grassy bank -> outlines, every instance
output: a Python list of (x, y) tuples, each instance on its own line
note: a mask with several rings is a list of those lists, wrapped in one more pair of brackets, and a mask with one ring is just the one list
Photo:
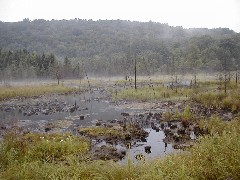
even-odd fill
[(222, 91), (214, 90), (216, 91), (205, 91), (199, 92), (201, 91), (196, 92), (192, 97), (192, 98), (195, 102), (200, 103), (207, 107), (210, 107), (221, 108), (235, 112), (240, 108), (240, 88), (238, 87), (233, 87), (229, 90), (228, 90), (226, 94)]
[(5, 87), (0, 87), (0, 101), (9, 99), (14, 98), (23, 97), (27, 97), (38, 96), (43, 94), (58, 93), (65, 93), (70, 92), (75, 90), (77, 89), (73, 88), (57, 85), (40, 85), (42, 86), (32, 85), (34, 86), (29, 86)]
[(113, 99), (115, 100), (119, 100), (123, 99), (124, 100), (138, 100), (142, 101), (161, 100), (170, 100), (168, 99), (175, 100), (180, 100), (178, 99), (184, 100), (188, 98), (189, 98), (192, 93), (192, 89), (186, 88), (177, 88), (179, 89), (173, 88), (173, 89), (165, 87), (159, 86), (158, 87), (151, 88), (153, 87), (147, 87), (139, 88), (136, 90), (132, 88), (130, 89), (123, 89), (115, 92), (110, 90)]
[(127, 164), (121, 165), (113, 162), (95, 161), (91, 161), (87, 160), (86, 152), (89, 147), (87, 141), (80, 137), (73, 136), (68, 134), (58, 135), (25, 134), (25, 135), (8, 134), (0, 146), (0, 179), (240, 179), (240, 119), (238, 118), (230, 122), (225, 122), (221, 121), (216, 117), (206, 121), (201, 121), (200, 126), (208, 129), (210, 134), (199, 139), (194, 147), (185, 152), (171, 155), (164, 158), (150, 161), (141, 161), (135, 165), (130, 159)]
[(190, 99), (205, 106), (212, 107), (218, 107), (225, 108), (229, 110), (235, 111), (240, 108), (240, 87), (236, 86), (236, 84), (232, 82), (228, 84), (227, 93), (225, 93), (223, 87), (219, 87), (219, 81), (204, 81), (202, 82), (198, 82), (197, 86), (193, 86), (192, 88), (188, 87), (180, 87), (176, 88), (176, 87), (171, 88), (167, 87), (163, 87), (162, 85), (154, 85), (151, 87), (147, 86), (143, 87), (139, 87), (136, 89), (130, 87), (116, 90), (110, 88), (109, 91), (113, 100), (129, 100), (150, 101), (173, 100), (183, 100)]

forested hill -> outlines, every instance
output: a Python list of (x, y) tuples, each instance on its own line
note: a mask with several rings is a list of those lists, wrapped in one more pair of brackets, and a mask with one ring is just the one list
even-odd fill
[(205, 35), (218, 36), (216, 37), (236, 34), (234, 32), (228, 29), (215, 29), (211, 30), (207, 29), (193, 29), (185, 30), (181, 27), (172, 27), (166, 24), (155, 23), (151, 22), (144, 23), (140, 22), (134, 22), (118, 20), (102, 20), (98, 21), (84, 20), (60, 20), (62, 21), (54, 20), (50, 21), (40, 20), (35, 20), (31, 22), (27, 20), (21, 22), (9, 23), (0, 23), (0, 46), (10, 50), (21, 49), (26, 49), (29, 51), (36, 51), (40, 53), (47, 52), (53, 53), (56, 55), (64, 57), (66, 56), (70, 57), (89, 57), (101, 54), (108, 54), (114, 52), (120, 52), (127, 49), (130, 44), (138, 43), (139, 48), (145, 48), (142, 46), (154, 46), (154, 42), (165, 40), (178, 41), (188, 37)]
[(200, 70), (208, 68), (212, 70), (218, 69), (221, 62), (222, 53), (226, 54), (226, 57), (231, 60), (231, 66), (234, 67), (240, 60), (240, 55), (239, 51), (240, 43), (240, 35), (226, 28), (208, 29), (204, 28), (196, 29), (184, 29), (181, 27), (172, 27), (167, 24), (156, 23), (152, 22), (135, 22), (119, 20), (101, 20), (97, 21), (76, 19), (72, 20), (54, 20), (50, 21), (42, 20), (38, 20), (30, 21), (26, 19), (22, 21), (13, 23), (0, 22), (0, 48), (3, 50), (13, 50), (26, 49), (31, 52), (42, 53), (51, 53), (64, 60), (66, 56), (75, 62), (80, 61), (86, 62), (86, 67), (88, 71), (95, 73), (103, 73), (111, 74), (128, 73), (131, 63), (135, 56), (138, 60), (138, 64), (140, 71), (146, 70), (146, 63), (150, 72), (163, 71), (171, 72), (179, 71), (183, 72), (194, 67)]

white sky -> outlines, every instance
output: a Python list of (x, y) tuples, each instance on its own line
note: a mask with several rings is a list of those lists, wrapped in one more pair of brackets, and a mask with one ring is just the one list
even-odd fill
[(195, 27), (202, 27), (211, 28), (226, 27), (232, 29), (237, 32), (240, 32), (240, 0), (83, 0), (9, 0), (0, 0), (0, 20), (5, 22), (20, 21), (27, 17), (31, 20), (38, 19), (45, 19), (49, 20), (54, 19), (74, 19), (74, 18), (99, 20), (100, 19), (120, 19), (124, 20), (149, 21), (151, 20), (155, 22), (167, 23), (173, 26), (183, 26), (184, 28)]

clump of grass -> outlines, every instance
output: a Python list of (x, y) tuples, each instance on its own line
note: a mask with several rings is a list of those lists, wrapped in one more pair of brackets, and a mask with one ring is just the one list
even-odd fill
[(5, 133), (4, 139), (0, 146), (0, 168), (1, 170), (6, 168), (10, 165), (17, 163), (25, 163), (34, 161), (51, 162), (56, 162), (68, 160), (67, 159), (68, 156), (77, 156), (82, 154), (86, 154), (88, 151), (90, 146), (88, 141), (81, 137), (74, 136), (70, 134), (43, 134), (33, 133), (21, 135), (14, 132)]
[(181, 120), (187, 123), (190, 123), (188, 122), (196, 120), (196, 115), (195, 117), (194, 113), (191, 112), (191, 109), (189, 105), (187, 105), (183, 111), (183, 112), (176, 111), (174, 112), (167, 111), (163, 116), (163, 120), (166, 121), (177, 120)]
[(236, 89), (238, 90), (233, 90), (228, 96), (224, 98), (222, 103), (224, 108), (226, 108), (230, 109), (234, 112), (235, 112), (239, 111), (237, 110), (240, 109), (240, 89)]
[(177, 113), (177, 116), (175, 116), (169, 111), (168, 111), (164, 114), (163, 118), (164, 116), (163, 120), (166, 121), (174, 120), (174, 118), (178, 118), (179, 116), (178, 117), (179, 113)]
[(188, 104), (181, 115), (181, 119), (184, 120), (189, 121), (195, 119), (195, 117), (193, 113), (192, 114), (191, 109), (189, 105)]
[(236, 89), (229, 90), (228, 94), (226, 94), (222, 92), (206, 92), (195, 94), (192, 98), (195, 102), (200, 103), (207, 107), (213, 107), (225, 109), (230, 110), (234, 112), (237, 112), (240, 107), (240, 88), (234, 88)]
[(44, 85), (40, 86), (27, 86), (9, 87), (0, 87), (0, 101), (5, 100), (12, 98), (23, 97), (27, 97), (38, 96), (43, 94), (60, 93), (68, 93), (76, 90), (75, 88), (65, 87), (66, 86), (50, 85)]
[(116, 125), (118, 126), (108, 127), (107, 126), (105, 127), (101, 126), (97, 127), (91, 127), (79, 128), (78, 131), (81, 134), (91, 138), (101, 138), (105, 139), (110, 138), (116, 138), (119, 140), (124, 140), (127, 138), (131, 138), (135, 137), (136, 138), (145, 137), (148, 133), (142, 129), (140, 128), (138, 124), (132, 124), (128, 123), (128, 124), (123, 125), (123, 127)]
[(162, 87), (157, 87), (151, 88), (153, 87), (148, 87), (138, 88), (137, 90), (133, 89), (123, 89), (116, 93), (116, 92), (112, 93), (112, 98), (115, 100), (123, 99), (126, 100), (138, 100), (142, 101), (161, 100), (167, 100), (172, 99), (170, 100), (186, 99), (189, 97), (192, 92), (192, 89), (186, 88), (180, 88), (176, 89), (176, 88), (173, 89), (160, 86)]
[(218, 134), (222, 135), (225, 131), (226, 133), (234, 131), (235, 132), (240, 133), (240, 119), (238, 118), (235, 119), (235, 120), (228, 122), (230, 121), (223, 121), (218, 117), (215, 116), (215, 117), (210, 118), (210, 120), (203, 120), (199, 121), (199, 125), (203, 130), (203, 128), (207, 129), (209, 133), (213, 135)]
[(203, 92), (205, 93), (200, 93), (196, 94), (193, 96), (193, 100), (206, 106), (217, 106), (219, 105), (219, 101), (220, 102), (227, 96), (223, 93), (213, 92)]

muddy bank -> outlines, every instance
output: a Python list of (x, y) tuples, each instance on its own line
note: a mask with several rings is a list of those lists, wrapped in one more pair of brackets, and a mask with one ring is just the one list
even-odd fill
[[(188, 105), (187, 101), (179, 102), (168, 101), (164, 102), (131, 102), (123, 101), (111, 102), (108, 92), (103, 88), (93, 88), (92, 90), (78, 94), (62, 94), (46, 95), (19, 100), (15, 99), (0, 103), (0, 110), (1, 118), (0, 130), (2, 135), (8, 130), (18, 127), (23, 133), (34, 132), (46, 133), (65, 132), (70, 132), (74, 134), (87, 137), (91, 143), (90, 155), (91, 159), (98, 159), (107, 160), (111, 159), (115, 161), (126, 161), (126, 153), (133, 159), (146, 158), (155, 158), (176, 151), (175, 149), (185, 149), (192, 146), (197, 136), (206, 133), (199, 127), (197, 123), (190, 123), (191, 119), (186, 120), (183, 116), (174, 116), (178, 113), (183, 113)], [(195, 116), (189, 116), (195, 118), (203, 111), (202, 108), (191, 107), (190, 112)], [(194, 109), (196, 108), (199, 112)]]

